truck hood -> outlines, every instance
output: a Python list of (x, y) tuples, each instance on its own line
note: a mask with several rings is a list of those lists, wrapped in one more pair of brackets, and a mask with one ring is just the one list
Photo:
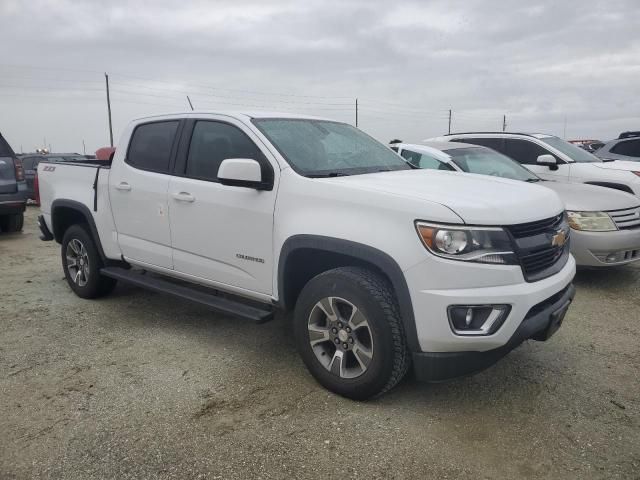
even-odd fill
[(640, 171), (640, 162), (620, 160), (616, 160), (614, 161), (598, 163), (600, 162), (591, 163), (598, 168), (613, 170), (636, 171)]
[(554, 181), (542, 181), (539, 184), (556, 192), (560, 198), (564, 203), (567, 210), (578, 211), (603, 211), (632, 208), (640, 206), (640, 199), (631, 194), (617, 190), (605, 187), (582, 184), (560, 182)]
[[(443, 205), (458, 215), (465, 223), (479, 225), (506, 225), (524, 223), (544, 219), (556, 215), (565, 208), (556, 194), (545, 187), (514, 180), (465, 173), (428, 170), (403, 170), (341, 177), (326, 180), (345, 186), (362, 190), (375, 191), (391, 195), (418, 199)], [(426, 208), (423, 220), (429, 220)]]

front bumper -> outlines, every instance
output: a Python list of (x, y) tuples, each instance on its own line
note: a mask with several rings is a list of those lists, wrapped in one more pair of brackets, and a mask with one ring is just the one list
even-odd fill
[(438, 382), (478, 372), (492, 365), (527, 339), (531, 339), (544, 341), (560, 327), (564, 318), (564, 314), (575, 295), (575, 287), (570, 283), (564, 289), (542, 302), (532, 307), (527, 313), (525, 317), (507, 343), (500, 347), (486, 351), (436, 352), (431, 353), (417, 352), (412, 353), (415, 376), (419, 381)]
[[(498, 266), (432, 258), (409, 269), (404, 272), (411, 298), (415, 321), (418, 348), (414, 351), (429, 352), (460, 352), (475, 351), (480, 352), (496, 349), (507, 344), (532, 308), (561, 291), (571, 283), (575, 273), (575, 261), (570, 255), (563, 268), (554, 275), (535, 282), (525, 282), (520, 266)], [(448, 320), (447, 309), (453, 305), (487, 305), (489, 304), (511, 305), (511, 311), (502, 325), (495, 333), (485, 336), (460, 336), (453, 333)]]
[[(595, 266), (599, 267), (621, 265), (640, 260), (640, 228), (634, 229), (606, 232), (589, 232), (574, 230), (571, 231), (571, 251), (575, 258), (577, 265), (582, 266)], [(616, 260), (611, 262), (604, 260), (611, 254), (617, 254)]]

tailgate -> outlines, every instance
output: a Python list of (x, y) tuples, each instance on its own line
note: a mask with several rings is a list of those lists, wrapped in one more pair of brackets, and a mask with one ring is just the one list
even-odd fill
[[(0, 194), (13, 193), (17, 193), (17, 184), (15, 174), (15, 167), (14, 162), (12, 157), (0, 156)], [(1, 150), (1, 144), (0, 147)]]

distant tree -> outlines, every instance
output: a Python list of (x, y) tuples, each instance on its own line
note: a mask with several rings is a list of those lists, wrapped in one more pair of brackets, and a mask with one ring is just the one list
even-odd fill
[(402, 143), (402, 140), (398, 139), (394, 139), (390, 141), (389, 144), (393, 144)]

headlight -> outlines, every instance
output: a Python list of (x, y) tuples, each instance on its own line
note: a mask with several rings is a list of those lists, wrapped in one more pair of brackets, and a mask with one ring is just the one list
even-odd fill
[(613, 231), (617, 230), (616, 225), (608, 214), (604, 212), (588, 212), (568, 211), (569, 224), (574, 230), (591, 231)]
[(517, 264), (516, 256), (512, 250), (512, 246), (509, 236), (502, 228), (440, 225), (417, 221), (416, 228), (419, 236), (426, 248), (432, 253), (438, 256), (451, 259), (484, 263), (501, 264)]

